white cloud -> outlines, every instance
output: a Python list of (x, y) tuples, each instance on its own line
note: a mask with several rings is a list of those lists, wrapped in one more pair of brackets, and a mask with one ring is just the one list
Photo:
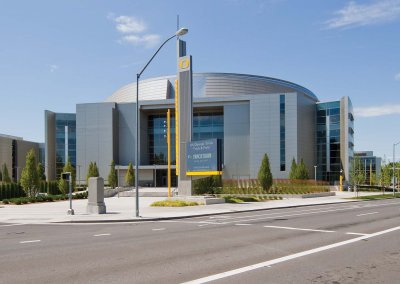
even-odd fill
[(154, 47), (156, 45), (160, 42), (160, 36), (155, 34), (149, 34), (141, 36), (140, 35), (130, 34), (131, 35), (126, 35), (122, 37), (121, 41), (124, 42), (126, 42), (132, 44), (136, 46), (143, 45), (148, 48)]
[(119, 16), (114, 19), (114, 20), (116, 24), (116, 28), (119, 32), (124, 33), (139, 33), (144, 32), (147, 28), (144, 22), (134, 17), (126, 16)]
[(118, 42), (123, 43), (127, 43), (132, 44), (136, 46), (143, 46), (149, 48), (156, 46), (160, 41), (160, 36), (156, 34), (150, 34), (146, 33), (147, 27), (144, 21), (136, 18), (136, 17), (122, 15), (117, 17), (112, 13), (107, 14), (107, 18), (111, 20), (115, 23), (115, 27), (117, 31), (123, 34), (123, 35)]
[(399, 73), (397, 74), (396, 74), (394, 78), (396, 79), (394, 80), (400, 81), (400, 73)]
[(392, 21), (400, 18), (400, 0), (376, 0), (368, 4), (357, 4), (356, 2), (352, 1), (343, 8), (335, 12), (335, 17), (325, 22), (327, 28), (333, 29), (336, 28), (345, 28), (370, 25), (382, 23)]
[(50, 72), (53, 73), (59, 69), (59, 66), (54, 64), (50, 65), (49, 64), (50, 70)]
[(400, 104), (392, 104), (390, 105), (385, 105), (373, 107), (364, 107), (354, 108), (354, 112), (356, 117), (374, 117), (387, 115), (400, 114)]

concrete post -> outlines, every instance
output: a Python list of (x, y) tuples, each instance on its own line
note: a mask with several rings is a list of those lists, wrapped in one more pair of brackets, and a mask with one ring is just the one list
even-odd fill
[(87, 213), (92, 214), (106, 214), (106, 207), (104, 201), (104, 179), (100, 177), (91, 177), (90, 179), (89, 177), (88, 198)]

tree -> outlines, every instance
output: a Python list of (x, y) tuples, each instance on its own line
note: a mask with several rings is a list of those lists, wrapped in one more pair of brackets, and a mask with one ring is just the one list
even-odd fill
[(99, 177), (99, 173), (96, 162), (90, 162), (88, 169), (87, 175), (86, 180), (87, 178), (87, 183), (88, 185), (89, 178), (92, 177)]
[(264, 154), (264, 155), (258, 174), (258, 179), (261, 186), (265, 191), (269, 190), (271, 188), (273, 180), (272, 173), (271, 174), (269, 159), (267, 154)]
[[(71, 163), (70, 158), (68, 158), (68, 160), (66, 164), (64, 165), (62, 174), (63, 173), (65, 173), (70, 172), (72, 176), (72, 189), (74, 189), (75, 181), (75, 170)], [(62, 179), (62, 177), (61, 176), (58, 185), (59, 189), (62, 193), (67, 194), (69, 191), (69, 181)]]
[(385, 190), (385, 187), (389, 186), (391, 182), (390, 166), (388, 165), (383, 165), (381, 169), (380, 182), (382, 189), (383, 194)]
[(29, 197), (35, 197), (39, 189), (39, 178), (37, 170), (35, 153), (33, 149), (32, 149), (27, 153), (26, 160), (26, 166), (23, 168), (21, 177), (20, 181), (25, 193)]
[(375, 172), (371, 172), (370, 175), (370, 184), (373, 185), (377, 185), (378, 178)]
[(304, 162), (302, 158), (300, 162), (297, 166), (296, 169), (296, 179), (300, 179), (305, 180), (309, 179), (308, 171)]
[(297, 174), (296, 170), (297, 172), (297, 165), (294, 157), (293, 157), (290, 171), (289, 177), (290, 179), (294, 179), (298, 178), (296, 176)]
[(128, 186), (133, 186), (135, 183), (135, 175), (131, 161), (128, 166), (128, 168), (127, 172), (125, 176), (125, 181)]
[(364, 169), (362, 165), (361, 161), (359, 157), (355, 157), (350, 167), (350, 174), (349, 172), (350, 178), (350, 184), (354, 186), (360, 185), (360, 184), (365, 182), (365, 174)]
[(0, 167), (0, 183), (2, 180), (2, 172)]
[(37, 170), (40, 181), (44, 181), (46, 180), (45, 171), (45, 170), (42, 164), (39, 162), (37, 166)]
[(110, 187), (114, 188), (116, 187), (118, 183), (118, 179), (117, 172), (115, 168), (115, 162), (112, 160), (110, 167), (110, 171), (108, 177), (108, 182), (110, 186)]
[(2, 177), (2, 181), (6, 183), (11, 183), (11, 179), (9, 175), (8, 169), (6, 163), (3, 164)]

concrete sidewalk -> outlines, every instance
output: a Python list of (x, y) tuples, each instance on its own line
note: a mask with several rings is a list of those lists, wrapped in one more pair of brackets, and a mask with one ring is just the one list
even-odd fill
[[(301, 206), (322, 204), (352, 202), (357, 201), (345, 198), (355, 197), (353, 192), (336, 192), (336, 196), (312, 198), (303, 199), (297, 198), (260, 202), (233, 204), (220, 204), (170, 208), (172, 207), (149, 207), (155, 201), (166, 199), (162, 197), (140, 197), (140, 218), (135, 217), (135, 197), (116, 197), (106, 198), (105, 202), (107, 209), (107, 214), (97, 215), (91, 215), (86, 213), (87, 200), (73, 200), (73, 208), (75, 212), (74, 216), (67, 215), (67, 211), (69, 207), (69, 202), (65, 201), (46, 203), (38, 203), (23, 205), (2, 205), (0, 208), (0, 223), (9, 223), (14, 224), (18, 223), (27, 224), (53, 223), (64, 222), (111, 222), (153, 220), (198, 216), (209, 214), (216, 214), (236, 212)], [(381, 194), (379, 193), (364, 192), (358, 194), (363, 195)]]

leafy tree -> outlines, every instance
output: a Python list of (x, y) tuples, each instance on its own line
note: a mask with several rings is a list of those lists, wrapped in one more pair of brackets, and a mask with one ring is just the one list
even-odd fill
[(289, 178), (292, 179), (296, 179), (297, 177), (297, 164), (294, 157), (293, 157), (290, 171)]
[(108, 182), (111, 187), (114, 188), (116, 187), (118, 183), (118, 179), (117, 172), (115, 168), (115, 162), (112, 160), (110, 167), (110, 171), (108, 177)]
[(390, 166), (388, 165), (384, 165), (383, 167), (382, 165), (380, 179), (380, 184), (382, 188), (382, 192), (384, 193), (385, 187), (387, 187), (390, 185), (391, 181), (391, 177)]
[(45, 181), (45, 179), (46, 181), (45, 170), (42, 164), (39, 162), (37, 166), (37, 170), (39, 178), (41, 181)]
[(33, 149), (32, 149), (27, 153), (26, 160), (26, 166), (23, 168), (21, 177), (20, 181), (25, 193), (29, 197), (35, 197), (39, 189), (39, 186), (40, 182), (37, 170), (35, 153)]
[(264, 155), (258, 174), (258, 179), (261, 186), (265, 191), (269, 190), (271, 188), (273, 180), (272, 173), (271, 174), (269, 159), (267, 154), (264, 154)]
[(11, 183), (11, 179), (9, 175), (8, 169), (6, 163), (3, 164), (2, 177), (2, 181), (6, 183)]
[[(64, 165), (62, 174), (63, 173), (65, 173), (70, 172), (72, 176), (72, 190), (74, 189), (75, 181), (75, 170), (71, 163), (70, 158), (68, 158), (68, 160), (66, 164)], [(60, 191), (65, 194), (69, 193), (69, 181), (62, 179), (62, 177), (61, 176), (58, 185)]]
[(365, 182), (365, 172), (363, 166), (359, 157), (355, 157), (353, 160), (353, 161), (350, 168), (350, 174), (349, 172), (350, 178), (350, 184), (354, 186), (360, 185), (361, 184)]
[(125, 181), (128, 186), (133, 186), (135, 183), (135, 175), (131, 161), (128, 166), (128, 168), (127, 172), (125, 176)]
[(295, 173), (296, 179), (300, 179), (305, 180), (309, 179), (308, 171), (304, 162), (302, 158), (300, 162), (297, 166), (296, 169), (296, 175)]
[(373, 185), (377, 185), (378, 181), (378, 178), (375, 172), (371, 172), (370, 175), (370, 184)]
[(87, 178), (87, 183), (88, 185), (89, 178), (92, 177), (99, 177), (99, 173), (98, 168), (96, 162), (90, 162), (88, 169), (87, 175), (86, 180)]

